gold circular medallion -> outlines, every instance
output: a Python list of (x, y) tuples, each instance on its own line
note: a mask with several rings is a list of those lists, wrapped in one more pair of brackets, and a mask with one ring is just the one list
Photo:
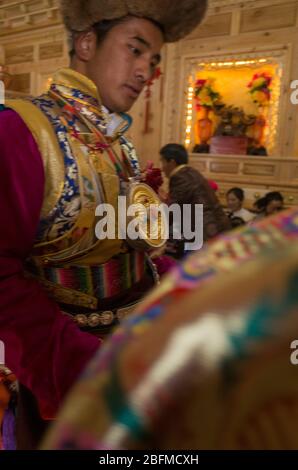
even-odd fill
[(128, 189), (127, 202), (127, 241), (134, 249), (148, 250), (160, 248), (164, 246), (167, 240), (167, 219), (165, 209), (158, 196), (151, 187), (144, 183), (132, 183)]

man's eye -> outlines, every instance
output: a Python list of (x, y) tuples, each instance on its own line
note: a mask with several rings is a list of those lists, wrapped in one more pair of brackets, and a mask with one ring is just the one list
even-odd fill
[(140, 49), (137, 48), (131, 45), (130, 47), (129, 45), (129, 47), (131, 51), (134, 55), (139, 56), (141, 53)]

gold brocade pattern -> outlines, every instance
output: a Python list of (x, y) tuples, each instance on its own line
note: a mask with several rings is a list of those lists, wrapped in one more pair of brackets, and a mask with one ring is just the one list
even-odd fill
[(41, 215), (43, 217), (48, 215), (61, 197), (64, 184), (64, 162), (56, 136), (46, 117), (42, 114), (38, 108), (28, 101), (17, 99), (16, 100), (6, 100), (6, 106), (17, 112), (26, 124), (33, 136), (42, 157), (46, 176), (45, 185), (45, 192)]
[(54, 74), (53, 78), (53, 82), (60, 85), (77, 89), (86, 94), (89, 95), (97, 100), (100, 105), (101, 100), (96, 86), (94, 82), (93, 82), (85, 76), (69, 68), (64, 68), (59, 70)]

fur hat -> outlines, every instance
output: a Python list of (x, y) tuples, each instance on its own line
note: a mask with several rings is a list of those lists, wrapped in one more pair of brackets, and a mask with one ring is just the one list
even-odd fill
[(61, 10), (64, 22), (68, 30), (75, 32), (88, 30), (92, 25), (103, 20), (110, 20), (119, 18), (130, 15), (154, 20), (163, 27), (165, 40), (167, 42), (173, 42), (182, 38), (191, 32), (201, 21), (205, 13), (207, 6), (207, 0), (61, 0)]

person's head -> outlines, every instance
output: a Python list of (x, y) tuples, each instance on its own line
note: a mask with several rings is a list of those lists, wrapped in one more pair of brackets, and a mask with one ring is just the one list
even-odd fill
[(178, 144), (174, 143), (171, 143), (164, 146), (160, 151), (161, 160), (160, 158), (162, 170), (165, 176), (169, 177), (171, 174), (178, 166), (183, 165), (188, 163), (188, 155), (187, 151), (183, 145)]
[(183, 6), (181, 0), (108, 0), (61, 0), (61, 7), (63, 19), (71, 37), (71, 67), (75, 70), (91, 79), (97, 86), (102, 102), (110, 111), (119, 112), (124, 112), (130, 109), (148, 81), (152, 77), (155, 68), (160, 60), (160, 52), (164, 42), (170, 42), (178, 40), (193, 30), (203, 18), (207, 5), (207, 0), (183, 0)]
[(160, 52), (164, 42), (162, 28), (150, 20), (129, 16), (120, 19), (100, 22), (94, 25), (90, 31), (76, 34), (74, 40), (74, 49), (71, 62), (72, 68), (85, 75), (97, 85), (102, 102), (105, 107), (114, 112), (125, 112), (130, 109), (144, 88), (160, 61)]
[(272, 192), (267, 193), (263, 198), (259, 199), (256, 203), (258, 210), (266, 215), (271, 215), (283, 209), (283, 205), (284, 201), (283, 197), (280, 192), (276, 191), (272, 191)]
[(226, 196), (228, 209), (232, 211), (233, 212), (235, 212), (241, 209), (243, 204), (244, 198), (244, 192), (241, 188), (235, 187), (233, 188), (232, 188), (228, 191)]

